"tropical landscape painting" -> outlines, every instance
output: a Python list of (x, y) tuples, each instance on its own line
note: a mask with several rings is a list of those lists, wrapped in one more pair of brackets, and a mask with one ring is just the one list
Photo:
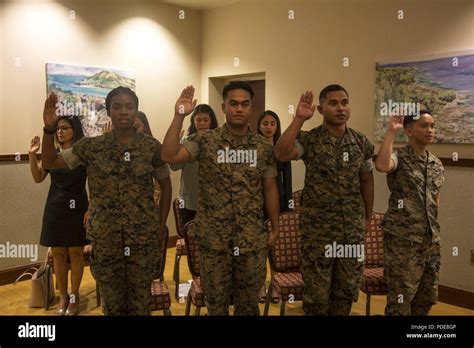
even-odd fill
[[(407, 103), (419, 103), (421, 109), (428, 109), (432, 111), (435, 119), (436, 129), (435, 143), (449, 143), (470, 144), (474, 143), (474, 52), (464, 52), (464, 54), (459, 54), (430, 59), (407, 62), (383, 63), (377, 63), (376, 70), (375, 112), (376, 116), (375, 135), (376, 141), (382, 142), (389, 118), (381, 110), (381, 105), (386, 105), (390, 102)], [(407, 138), (403, 132), (399, 132), (396, 141), (401, 142), (406, 142)]]
[(83, 127), (86, 136), (96, 136), (102, 134), (102, 128), (110, 119), (107, 115), (105, 107), (105, 99), (109, 91), (119, 86), (128, 87), (135, 91), (135, 80), (131, 72), (127, 71), (107, 68), (88, 67), (62, 64), (46, 63), (46, 69), (47, 91), (48, 95), (53, 92), (57, 93), (59, 100), (58, 111), (61, 115), (78, 116), (81, 120)]

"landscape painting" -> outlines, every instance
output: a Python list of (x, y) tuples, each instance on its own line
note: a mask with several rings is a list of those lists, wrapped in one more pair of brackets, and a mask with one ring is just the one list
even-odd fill
[(62, 64), (46, 63), (47, 94), (54, 92), (58, 95), (59, 100), (58, 111), (61, 115), (78, 116), (81, 120), (83, 127), (86, 136), (94, 136), (101, 135), (103, 127), (110, 119), (107, 115), (105, 107), (105, 99), (109, 91), (119, 86), (128, 87), (135, 91), (135, 80), (131, 72), (127, 71), (107, 68), (88, 67)]
[[(428, 109), (432, 111), (435, 119), (436, 129), (435, 143), (446, 143), (469, 144), (474, 143), (474, 53), (470, 51), (458, 54), (444, 55), (444, 57), (421, 60), (415, 60), (408, 62), (377, 63), (376, 68), (375, 112), (376, 116), (375, 135), (376, 141), (383, 141), (389, 117), (386, 112), (386, 105), (394, 106), (405, 103), (419, 105), (421, 109)], [(399, 132), (396, 141), (404, 143), (408, 140), (403, 131)]]

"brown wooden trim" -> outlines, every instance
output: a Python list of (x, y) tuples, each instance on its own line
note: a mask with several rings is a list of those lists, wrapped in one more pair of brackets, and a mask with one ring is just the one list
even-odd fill
[[(474, 159), (464, 158), (459, 158), (458, 161), (453, 161), (452, 158), (440, 157), (440, 159), (444, 166), (474, 168)], [(0, 163), (5, 162), (15, 162), (17, 163), (28, 162), (29, 160), (28, 154), (20, 154), (21, 161), (15, 161), (16, 155), (14, 154), (8, 154), (4, 155), (0, 155)], [(37, 160), (41, 160), (41, 154), (36, 154)], [(377, 160), (376, 159), (377, 155), (373, 155), (373, 161)]]
[[(27, 154), (20, 154), (20, 161), (17, 161), (16, 158), (16, 154), (7, 154), (3, 155), (0, 155), (0, 163), (7, 162), (14, 162), (16, 163), (29, 162), (29, 155)], [(42, 155), (37, 153), (36, 156), (37, 160), (40, 160)]]
[(474, 293), (467, 291), (453, 288), (441, 285), (438, 285), (438, 301), (452, 305), (469, 309), (474, 311)]
[[(440, 161), (442, 162), (443, 166), (455, 167), (459, 167), (474, 168), (474, 159), (463, 158), (459, 158), (458, 161), (453, 161), (453, 158), (439, 157)], [(375, 162), (377, 155), (373, 155), (373, 161)]]
[(459, 167), (464, 167), (473, 168), (474, 166), (474, 159), (460, 158), (459, 157), (458, 161), (453, 161), (452, 158), (448, 158), (443, 157), (439, 158), (444, 166)]
[[(44, 261), (43, 262), (39, 262), (26, 265), (19, 266), (0, 270), (0, 285), (12, 284), (23, 272), (32, 267), (39, 267)], [(29, 278), (25, 276), (20, 281), (28, 280), (31, 278)]]

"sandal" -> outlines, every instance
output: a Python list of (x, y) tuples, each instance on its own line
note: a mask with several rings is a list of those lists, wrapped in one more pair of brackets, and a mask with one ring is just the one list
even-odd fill
[(55, 312), (55, 315), (59, 316), (63, 316), (66, 314), (68, 305), (69, 303), (69, 295), (60, 295), (60, 300), (58, 304), (58, 307)]
[(66, 310), (65, 315), (68, 316), (77, 316), (79, 313), (79, 295), (73, 294), (72, 293), (69, 299), (69, 304)]

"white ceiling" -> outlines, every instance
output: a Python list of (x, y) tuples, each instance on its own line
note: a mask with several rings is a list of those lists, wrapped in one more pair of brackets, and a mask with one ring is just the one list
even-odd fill
[(160, 0), (164, 3), (167, 3), (172, 5), (179, 6), (186, 8), (198, 10), (207, 10), (227, 5), (241, 1), (239, 0)]

